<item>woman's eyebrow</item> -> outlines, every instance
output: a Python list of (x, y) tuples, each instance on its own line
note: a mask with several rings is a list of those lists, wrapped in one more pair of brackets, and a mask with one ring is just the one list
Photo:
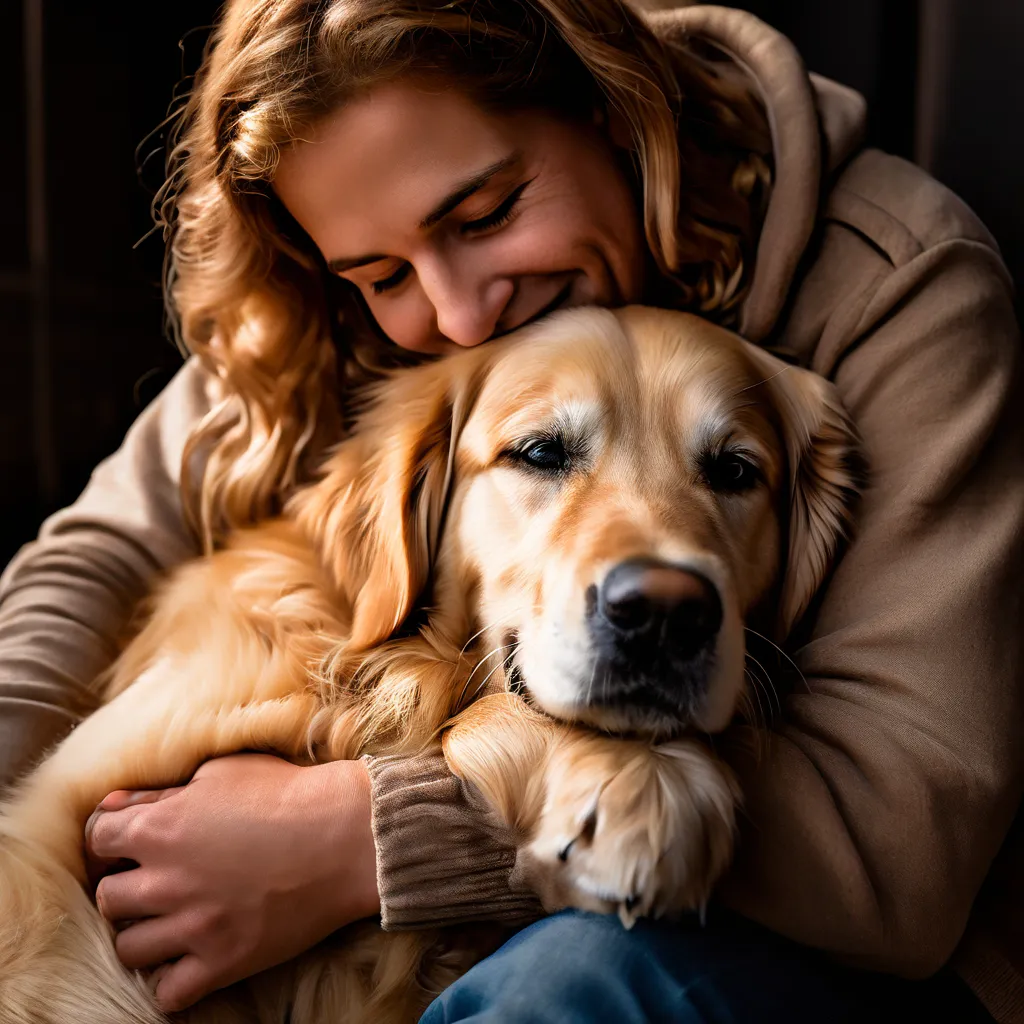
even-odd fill
[[(466, 200), (481, 189), (495, 176), (511, 167), (521, 160), (522, 153), (517, 150), (469, 177), (459, 184), (434, 207), (423, 219), (419, 225), (420, 230), (426, 230), (434, 226)], [(350, 258), (335, 258), (327, 262), (328, 269), (334, 273), (340, 273), (386, 259), (386, 255), (371, 254)]]
[(380, 254), (371, 254), (353, 258), (338, 258), (327, 261), (327, 267), (331, 272), (340, 274), (353, 269), (387, 259), (387, 256)]
[(433, 210), (424, 217), (419, 226), (421, 230), (428, 229), (434, 226), (464, 201), (485, 186), (492, 177), (506, 170), (521, 159), (521, 153), (517, 150), (473, 175), (454, 188)]

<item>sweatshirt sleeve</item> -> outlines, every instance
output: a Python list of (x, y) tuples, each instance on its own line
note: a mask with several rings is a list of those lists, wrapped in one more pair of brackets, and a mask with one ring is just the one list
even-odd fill
[[(1024, 724), (1021, 581), (1024, 576), (1024, 445), (1020, 342), (1006, 273), (995, 250), (975, 240), (952, 240), (927, 250), (858, 297), (859, 313), (828, 365), (814, 367), (834, 379), (861, 432), (871, 474), (853, 540), (824, 592), (810, 637), (794, 655), (804, 679), (785, 701), (766, 751), (754, 762), (740, 752), (765, 747), (740, 738), (732, 758), (744, 785), (746, 809), (737, 862), (721, 890), (724, 901), (779, 933), (862, 966), (910, 976), (927, 976), (948, 960), (965, 926), (973, 900), (1011, 822), (1022, 792)], [(466, 791), (435, 755), (407, 765), (399, 759), (370, 760), (384, 927), (407, 928), (478, 918), (514, 921), (541, 913), (531, 896), (509, 889), (513, 839), (486, 826)]]
[(1022, 582), (1024, 578), (1024, 403), (1020, 343), (1008, 277), (994, 249), (976, 240), (952, 238), (925, 250), (868, 289), (853, 327), (818, 370), (834, 380), (861, 433), (870, 479), (856, 518), (856, 535), (825, 588), (809, 639), (793, 654), (803, 677), (784, 700), (784, 714), (760, 760), (735, 757), (745, 797), (747, 827), (722, 895), (736, 909), (788, 937), (860, 965), (912, 977), (928, 976), (948, 960), (966, 924), (972, 905), (1022, 797), (1024, 682)]
[(21, 549), (0, 577), (0, 788), (36, 762), (49, 746), (61, 739), (91, 707), (88, 685), (116, 656), (118, 641), (136, 604), (159, 573), (198, 553), (199, 543), (184, 522), (179, 490), (182, 450), (192, 428), (208, 410), (204, 371), (190, 360), (136, 421), (118, 451), (98, 466), (77, 502), (46, 520), (37, 539)]
[(533, 893), (509, 884), (516, 857), (515, 840), (482, 805), (473, 792), (451, 773), (441, 752), (409, 756), (365, 757), (371, 782), (373, 833), (376, 845), (382, 926), (388, 931), (452, 925), (472, 921), (493, 921), (513, 925), (526, 923), (543, 915), (542, 907)]

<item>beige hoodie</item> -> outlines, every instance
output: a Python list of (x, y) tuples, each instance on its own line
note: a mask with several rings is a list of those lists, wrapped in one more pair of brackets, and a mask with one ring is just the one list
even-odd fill
[[(1022, 655), (1024, 540), (1024, 393), (1010, 282), (991, 235), (956, 197), (904, 160), (860, 149), (865, 107), (855, 92), (807, 75), (789, 42), (747, 13), (702, 5), (653, 17), (664, 39), (706, 38), (730, 53), (761, 89), (771, 121), (777, 174), (740, 329), (749, 339), (781, 348), (836, 383), (862, 434), (871, 473), (855, 538), (829, 581), (794, 655), (807, 684), (786, 698), (767, 753), (756, 765), (734, 755), (745, 788), (748, 824), (721, 896), (734, 908), (785, 935), (853, 963), (914, 977), (935, 972), (950, 956), (998, 1020), (1024, 1021), (1024, 924), (1024, 874), (1009, 844), (963, 939), (971, 908), (1015, 815), (1024, 785), (1024, 659)], [(133, 426), (120, 450), (99, 467), (76, 505), (53, 516), (6, 570), (0, 589), (0, 773), (11, 776), (36, 758), (87, 710), (84, 687), (114, 655), (113, 638), (157, 574), (198, 552), (180, 514), (179, 465), (185, 437), (208, 407), (202, 370), (190, 361)], [(394, 929), (481, 918), (522, 921), (539, 911), (529, 894), (514, 888), (511, 843), (483, 817), (438, 755), (370, 762), (383, 924)]]

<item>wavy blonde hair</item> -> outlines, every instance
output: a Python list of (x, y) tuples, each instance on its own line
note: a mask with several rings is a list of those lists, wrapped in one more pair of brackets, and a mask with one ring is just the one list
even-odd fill
[(167, 241), (165, 288), (170, 323), (181, 348), (197, 356), (220, 382), (213, 409), (190, 437), (183, 462), (182, 485), (184, 505), (208, 549), (228, 530), (272, 514), (347, 424), (343, 401), (347, 388), (408, 357), (381, 338), (351, 292), (325, 269), (321, 255), (276, 199), (271, 186), (280, 154), (310, 125), (373, 84), (410, 72), (444, 74), (465, 85), (480, 103), (500, 109), (544, 108), (575, 116), (591, 116), (600, 106), (617, 112), (632, 133), (635, 176), (648, 246), (663, 278), (649, 299), (729, 322), (744, 291), (769, 171), (770, 137), (763, 111), (746, 86), (730, 83), (712, 52), (671, 54), (638, 14), (619, 0), (231, 0), (212, 36), (193, 90), (177, 118), (165, 183), (153, 209)]

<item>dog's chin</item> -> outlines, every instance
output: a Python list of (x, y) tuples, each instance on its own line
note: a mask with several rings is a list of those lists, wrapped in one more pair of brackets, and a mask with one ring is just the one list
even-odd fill
[(664, 741), (693, 730), (692, 720), (680, 718), (678, 714), (656, 706), (645, 706), (635, 703), (620, 706), (605, 704), (580, 704), (575, 707), (570, 720), (604, 732), (618, 735), (635, 736), (658, 741)]
[(556, 719), (571, 724), (584, 725), (603, 732), (621, 735), (638, 736), (660, 741), (670, 739), (698, 727), (692, 717), (655, 694), (650, 695), (650, 699), (638, 699), (635, 695), (628, 702), (588, 701), (581, 699), (560, 700), (551, 698), (542, 687), (531, 687), (517, 666), (513, 665), (508, 684), (511, 691), (527, 698), (533, 706)]
[[(642, 672), (601, 660), (582, 659), (582, 665), (558, 664), (559, 659), (547, 651), (523, 643), (521, 634), (511, 634), (505, 639), (508, 645), (516, 644), (516, 653), (509, 667), (508, 690), (520, 695), (537, 709), (559, 721), (586, 726), (602, 732), (662, 741), (684, 734), (708, 732), (709, 715), (721, 701), (711, 699), (707, 678), (715, 661), (710, 654), (698, 664), (667, 666), (665, 676), (648, 668)], [(665, 678), (673, 678), (673, 685), (666, 684)]]

